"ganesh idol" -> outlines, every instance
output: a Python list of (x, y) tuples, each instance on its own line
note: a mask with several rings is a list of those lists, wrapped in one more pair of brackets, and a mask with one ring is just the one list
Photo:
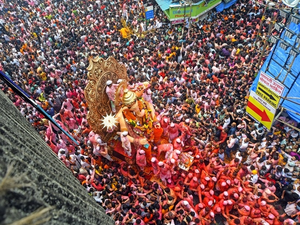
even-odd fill
[(94, 58), (90, 58), (90, 64), (88, 68), (88, 77), (89, 81), (85, 89), (85, 96), (89, 107), (89, 111), (87, 119), (93, 131), (100, 136), (103, 141), (111, 144), (111, 149), (113, 155), (119, 148), (116, 146), (122, 146), (123, 152), (120, 154), (134, 158), (137, 152), (145, 152), (147, 164), (151, 166), (151, 145), (153, 145), (156, 129), (159, 125), (155, 115), (155, 111), (151, 102), (144, 99), (143, 96), (149, 88), (149, 83), (139, 83), (132, 85), (128, 84), (127, 70), (123, 64), (118, 63), (115, 59), (111, 57), (106, 60), (98, 57)]
[[(130, 143), (134, 145), (136, 149), (143, 149), (145, 152), (147, 163), (151, 163), (151, 147), (150, 143), (153, 141), (154, 135), (153, 129), (154, 125), (158, 123), (156, 119), (154, 107), (150, 102), (146, 101), (141, 97), (143, 93), (143, 87), (135, 92), (126, 88), (123, 93), (115, 97), (120, 99), (121, 107), (117, 113), (115, 117), (119, 125), (120, 132), (129, 132), (127, 137)], [(141, 85), (144, 86), (144, 84)]]

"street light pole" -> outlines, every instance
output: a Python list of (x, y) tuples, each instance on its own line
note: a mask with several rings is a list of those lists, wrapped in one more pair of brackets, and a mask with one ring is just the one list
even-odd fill
[(185, 25), (184, 27), (185, 21), (186, 7), (186, 1), (184, 1), (184, 18), (182, 32), (182, 37), (184, 33), (184, 29)]
[(263, 57), (263, 55), (264, 53), (268, 44), (268, 39), (266, 38), (269, 37), (271, 35), (274, 25), (274, 21), (276, 20), (277, 16), (278, 15), (274, 16), (272, 13), (271, 20), (269, 23), (269, 28), (267, 36), (264, 41), (263, 49), (261, 53), (260, 57), (257, 64), (259, 68)]
[(190, 8), (189, 20), (188, 29), (188, 38), (189, 36), (190, 29), (191, 23), (191, 14), (192, 10), (191, 12), (192, 8), (192, 2), (193, 1), (189, 0)]

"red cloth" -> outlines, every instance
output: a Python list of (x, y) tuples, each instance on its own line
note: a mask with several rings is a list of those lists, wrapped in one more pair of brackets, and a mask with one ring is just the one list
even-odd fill
[(224, 143), (226, 141), (228, 134), (226, 132), (222, 131), (220, 135), (220, 143)]
[(105, 188), (100, 184), (96, 185), (93, 181), (92, 185), (97, 191), (101, 191)]
[(157, 143), (160, 139), (163, 133), (163, 128), (159, 127), (161, 128), (154, 128), (153, 130), (154, 138), (154, 142)]
[(272, 182), (275, 186), (276, 181), (273, 179), (272, 179), (269, 177), (270, 173), (267, 173), (265, 176), (267, 181), (268, 180), (270, 182)]

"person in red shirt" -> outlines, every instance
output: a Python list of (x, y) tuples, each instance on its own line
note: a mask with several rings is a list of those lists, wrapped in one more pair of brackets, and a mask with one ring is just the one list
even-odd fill
[(233, 218), (234, 219), (229, 219), (228, 217), (228, 224), (231, 225), (240, 225), (238, 224), (245, 225), (243, 224), (248, 225), (253, 224), (253, 221), (251, 217), (245, 216), (241, 216), (237, 217), (233, 215), (231, 215), (229, 216)]
[(74, 175), (80, 182), (81, 183), (84, 181), (86, 181), (86, 176), (82, 175), (83, 174), (74, 173)]
[(159, 73), (160, 76), (164, 78), (166, 74), (165, 75), (165, 70), (163, 68)]
[(204, 204), (200, 202), (201, 203), (199, 203), (195, 206), (195, 210), (198, 215), (203, 208), (204, 210)]
[(170, 118), (166, 116), (163, 116), (160, 121), (161, 126), (163, 129), (163, 136), (166, 136), (168, 132), (167, 133), (170, 122)]
[(252, 208), (250, 216), (252, 218), (260, 218), (261, 217), (261, 213), (263, 212), (261, 212), (259, 204), (256, 203), (254, 206), (254, 208)]
[(225, 143), (226, 140), (228, 136), (227, 131), (227, 129), (223, 129), (221, 130), (220, 139), (218, 143), (219, 145)]
[(189, 183), (190, 190), (193, 191), (197, 191), (197, 187), (199, 186), (198, 178), (197, 177), (193, 177)]
[(203, 191), (202, 194), (204, 197), (202, 201), (202, 203), (206, 206), (212, 207), (211, 206), (213, 205), (209, 203), (211, 201), (213, 204), (214, 200), (214, 192), (213, 190), (209, 190), (209, 192), (207, 191)]
[(54, 145), (52, 141), (48, 140), (47, 143), (54, 153), (58, 154), (58, 149), (56, 145)]
[(212, 209), (212, 211), (213, 211), (215, 215), (221, 215), (222, 214), (222, 210), (220, 206), (218, 205), (220, 204), (215, 204)]
[(218, 82), (219, 84), (219, 79), (214, 75), (212, 77), (213, 82), (217, 84)]
[(247, 173), (248, 175), (248, 170), (246, 166), (242, 166), (239, 170), (238, 175), (237, 173), (237, 178), (242, 179), (245, 177), (246, 177)]
[(240, 209), (237, 209), (240, 215), (245, 216), (249, 216), (250, 214), (251, 209), (250, 206), (246, 205)]
[(104, 190), (104, 187), (100, 184), (98, 180), (93, 180), (91, 183), (91, 185), (98, 191), (100, 191)]
[(83, 119), (80, 114), (77, 114), (76, 117), (77, 124), (81, 125), (79, 124), (81, 124)]
[(139, 169), (144, 170), (144, 168), (146, 165), (147, 164), (146, 160), (145, 151), (143, 150), (139, 150), (136, 155), (136, 164), (141, 168)]

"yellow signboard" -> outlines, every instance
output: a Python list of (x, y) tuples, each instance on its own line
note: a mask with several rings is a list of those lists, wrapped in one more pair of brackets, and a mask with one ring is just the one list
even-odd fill
[(275, 116), (276, 110), (259, 96), (255, 92), (251, 91), (248, 101), (246, 112), (253, 118), (257, 121), (264, 125), (269, 131), (271, 127)]
[(282, 94), (284, 90), (284, 85), (273, 78), (269, 76), (263, 72), (261, 72), (257, 86), (256, 93), (263, 99), (273, 107), (276, 109), (277, 108), (280, 101), (280, 97)]
[(264, 85), (260, 82), (259, 81), (257, 86), (256, 93), (256, 94), (260, 96), (260, 97), (266, 101), (272, 106), (275, 108), (277, 108), (278, 105), (280, 100), (280, 96), (278, 95), (270, 89)]

